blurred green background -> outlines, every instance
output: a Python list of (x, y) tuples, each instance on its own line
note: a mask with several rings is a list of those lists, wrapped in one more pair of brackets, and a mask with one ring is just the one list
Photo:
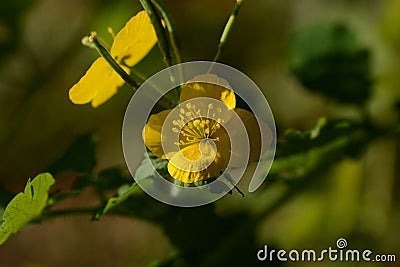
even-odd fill
[[(343, 237), (348, 240), (350, 248), (371, 249), (374, 253), (397, 254), (397, 263), (374, 264), (374, 266), (398, 266), (400, 254), (400, 149), (399, 134), (378, 136), (340, 153), (331, 164), (324, 163), (317, 171), (307, 172), (307, 164), (319, 160), (308, 152), (322, 144), (311, 144), (306, 150), (298, 147), (302, 140), (290, 139), (287, 129), (310, 130), (321, 116), (329, 120), (347, 119), (356, 124), (368, 120), (369, 129), (390, 129), (399, 124), (400, 74), (400, 0), (247, 0), (243, 6), (220, 61), (237, 68), (253, 79), (263, 91), (275, 116), (278, 132), (278, 154), (283, 160), (277, 162), (270, 179), (261, 190), (242, 198), (236, 194), (226, 196), (213, 206), (184, 211), (168, 208), (147, 196), (142, 196), (142, 209), (163, 210), (172, 218), (166, 222), (156, 216), (139, 216), (132, 218), (105, 216), (96, 222), (90, 221), (90, 216), (65, 216), (27, 227), (0, 247), (0, 266), (146, 266), (156, 260), (163, 262), (175, 257), (177, 249), (186, 243), (200, 266), (218, 266), (220, 262), (233, 266), (269, 265), (256, 261), (256, 252), (266, 244), (273, 248), (297, 249), (334, 247), (337, 239)], [(115, 97), (97, 109), (72, 104), (68, 98), (68, 90), (84, 73), (97, 56), (96, 52), (81, 45), (80, 39), (94, 29), (110, 42), (107, 29), (110, 25), (117, 32), (131, 16), (141, 9), (139, 1), (69, 0), (18, 0), (0, 2), (0, 210), (9, 201), (10, 195), (21, 191), (27, 179), (47, 170), (79, 136), (96, 130), (96, 172), (115, 166), (125, 166), (121, 143), (121, 129), (124, 112), (133, 91), (125, 85)], [(165, 0), (175, 20), (184, 61), (213, 59), (220, 35), (234, 5), (234, 0)], [(156, 46), (138, 66), (139, 70), (150, 75), (165, 67)], [(88, 190), (78, 197), (62, 202), (61, 207), (99, 205)], [(68, 191), (77, 176), (72, 171), (57, 175), (57, 188)], [(309, 263), (275, 263), (271, 266), (308, 266)], [(342, 262), (323, 262), (319, 266), (349, 266)], [(186, 215), (196, 225), (179, 225)], [(207, 212), (215, 207), (214, 217), (197, 216)], [(296, 186), (291, 185), (297, 176), (304, 176)], [(181, 266), (178, 261), (164, 266)], [(363, 134), (368, 134), (368, 128), (362, 126)], [(364, 265), (355, 261), (351, 266)], [(174, 231), (168, 230), (173, 221)], [(287, 174), (286, 165), (291, 167)]]

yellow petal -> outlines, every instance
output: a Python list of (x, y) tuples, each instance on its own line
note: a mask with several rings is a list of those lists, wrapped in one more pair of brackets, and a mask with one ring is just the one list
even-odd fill
[[(82, 78), (70, 89), (69, 93), (69, 97), (72, 102), (76, 104), (85, 104), (91, 102), (93, 107), (97, 107), (109, 99), (117, 92), (118, 88), (124, 84), (124, 80), (109, 66), (103, 58), (98, 58), (91, 66)], [(131, 71), (127, 68), (123, 67), (128, 74)]]
[[(257, 120), (255, 116), (250, 112), (244, 109), (236, 108), (235, 111), (238, 115), (242, 121), (246, 129), (250, 147), (249, 156), (249, 160), (250, 162), (259, 160), (261, 151), (261, 134), (259, 125)], [(244, 156), (245, 153), (241, 154), (236, 154), (232, 155), (232, 165), (237, 167), (246, 165), (247, 161)], [(240, 151), (241, 150), (247, 149), (244, 143), (235, 144), (236, 149)], [(271, 143), (272, 139), (272, 135), (270, 134), (264, 138), (263, 142), (266, 142), (267, 146)], [(242, 137), (234, 136), (239, 133), (235, 132), (231, 132), (231, 137), (234, 139), (246, 138), (247, 137)], [(233, 119), (227, 123), (235, 123)], [(231, 129), (235, 129), (234, 125)]]
[[(164, 122), (166, 118), (171, 111), (172, 110), (166, 110), (159, 113), (151, 115), (149, 119), (142, 132), (142, 137), (147, 148), (159, 158), (166, 158), (162, 145), (161, 140), (165, 142), (172, 142), (170, 141), (164, 140), (170, 136), (174, 136), (172, 132), (168, 134), (163, 138), (161, 133)], [(172, 126), (171, 129), (172, 131)]]
[(182, 86), (182, 90), (180, 98), (181, 103), (187, 100), (200, 97), (207, 97), (216, 99), (221, 101), (227, 105), (231, 109), (235, 108), (236, 104), (236, 100), (235, 95), (229, 84), (226, 80), (219, 77), (213, 74), (206, 74), (197, 76), (192, 80), (188, 82)]
[(127, 23), (116, 36), (110, 52), (113, 57), (120, 63), (124, 62), (123, 63), (131, 67), (135, 65), (146, 56), (155, 44), (157, 42), (157, 38), (149, 17), (145, 11), (140, 11), (139, 13), (130, 19)]
[(182, 149), (180, 153), (176, 153), (170, 160), (168, 164), (168, 171), (174, 179), (187, 183), (193, 183), (217, 177), (226, 167), (226, 162), (219, 152), (217, 152), (206, 145), (202, 148), (200, 144), (204, 144), (202, 141), (188, 146)]
[(229, 162), (231, 154), (231, 138), (225, 128), (223, 126), (217, 130), (211, 137), (211, 138), (215, 140), (215, 145), (216, 143), (217, 150), (223, 158), (225, 162)]

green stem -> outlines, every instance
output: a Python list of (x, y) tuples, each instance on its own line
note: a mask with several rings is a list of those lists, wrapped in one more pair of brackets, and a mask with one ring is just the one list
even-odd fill
[(119, 76), (135, 90), (139, 87), (139, 84), (134, 81), (115, 60), (108, 51), (99, 41), (97, 38), (96, 34), (92, 34), (89, 38), (89, 42), (93, 44), (98, 52), (106, 61), (112, 68), (113, 70), (119, 74)]
[(236, 20), (241, 7), (243, 2), (242, 0), (237, 0), (233, 10), (225, 26), (220, 39), (217, 52), (213, 60), (214, 62), (218, 61), (219, 58), (223, 50), (232, 30), (234, 24)]
[[(73, 216), (85, 215), (89, 215), (93, 218), (97, 213), (99, 211), (99, 207), (88, 207), (86, 208), (75, 208), (60, 210), (48, 210), (50, 211), (44, 213), (39, 217), (33, 220), (32, 223), (41, 223), (41, 222), (60, 217)], [(130, 213), (117, 210), (113, 211), (111, 211), (107, 212), (107, 215), (122, 216), (124, 216), (133, 217), (134, 215)]]
[[(182, 62), (179, 45), (175, 30), (175, 25), (173, 21), (172, 17), (168, 9), (162, 1), (163, 0), (150, 0), (151, 2), (154, 6), (160, 13), (165, 22), (165, 25), (168, 33), (167, 38), (168, 36), (168, 41), (172, 49), (171, 52), (174, 58), (176, 64), (177, 63), (178, 64)], [(183, 82), (183, 71), (180, 65), (178, 68), (179, 77), (179, 81), (181, 85)], [(170, 72), (171, 81), (172, 81), (176, 80), (175, 79)]]
[(154, 6), (151, 2), (150, 0), (139, 0), (141, 4), (149, 16), (156, 33), (158, 41), (158, 45), (162, 54), (164, 61), (168, 67), (172, 65), (170, 53), (170, 48), (169, 43), (165, 29), (162, 24), (161, 19)]
[(167, 31), (168, 31), (168, 38), (172, 48), (173, 55), (175, 60), (177, 64), (181, 63), (181, 59), (180, 50), (175, 31), (175, 26), (171, 15), (169, 11), (165, 5), (161, 0), (151, 0), (152, 3), (157, 9), (161, 14), (165, 22)]

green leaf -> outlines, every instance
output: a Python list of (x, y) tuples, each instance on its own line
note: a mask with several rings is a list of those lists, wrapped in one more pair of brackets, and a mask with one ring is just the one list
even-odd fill
[(40, 215), (46, 206), (48, 198), (48, 189), (56, 182), (50, 173), (43, 173), (35, 177), (32, 181), (28, 180), (27, 184), (24, 191), (16, 195), (7, 206), (2, 217), (3, 224), (0, 229), (0, 245), (4, 243), (8, 239), (11, 234), (18, 232), (21, 228)]
[(96, 163), (95, 156), (95, 133), (90, 133), (81, 136), (76, 139), (66, 151), (63, 155), (54, 162), (49, 169), (54, 174), (67, 170), (71, 170), (75, 171), (80, 172), (90, 173), (93, 169)]

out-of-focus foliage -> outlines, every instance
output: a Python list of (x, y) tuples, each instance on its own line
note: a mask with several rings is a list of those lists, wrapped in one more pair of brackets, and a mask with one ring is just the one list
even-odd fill
[(385, 39), (395, 47), (400, 48), (400, 33), (399, 35), (400, 29), (400, 1), (396, 0), (389, 0), (387, 5), (386, 5), (384, 9), (385, 15), (382, 22), (382, 32)]
[(56, 174), (62, 171), (70, 170), (73, 171), (86, 173), (90, 173), (94, 168), (96, 163), (95, 156), (95, 144), (94, 140), (95, 138), (95, 134), (91, 133), (78, 137), (64, 153), (57, 159), (53, 162), (49, 168), (49, 172)]
[(18, 42), (21, 36), (21, 28), (20, 21), (21, 17), (25, 11), (29, 8), (33, 1), (31, 0), (17, 0), (13, 1), (1, 1), (0, 6), (0, 60), (2, 61), (13, 50), (18, 47)]
[(371, 80), (370, 67), (370, 52), (357, 44), (355, 35), (346, 25), (340, 24), (319, 24), (308, 27), (302, 30), (296, 34), (290, 44), (290, 69), (306, 88), (320, 93), (343, 102), (359, 104), (364, 102), (370, 95)]

